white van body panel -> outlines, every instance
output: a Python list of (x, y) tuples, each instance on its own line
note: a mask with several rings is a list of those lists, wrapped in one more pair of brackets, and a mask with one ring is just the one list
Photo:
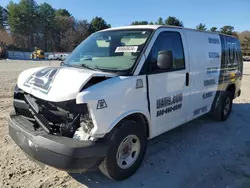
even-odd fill
[[(189, 54), (190, 64), (190, 73), (189, 71), (190, 77), (190, 107), (188, 111), (188, 115), (187, 120), (189, 121), (202, 115), (210, 111), (212, 103), (214, 99), (217, 90), (219, 78), (221, 59), (221, 49), (220, 38), (218, 34), (202, 32), (198, 32), (193, 30), (184, 30), (185, 35), (187, 43), (186, 53)], [(208, 80), (214, 80), (214, 84), (204, 86), (204, 82), (210, 81)], [(209, 43), (209, 38), (214, 40), (214, 39), (218, 40), (218, 43)], [(196, 110), (200, 111), (199, 114), (195, 113)], [(218, 57), (210, 57), (216, 55), (217, 53)], [(202, 108), (202, 110), (197, 110)]]
[[(36, 68), (27, 70), (21, 73), (18, 79), (18, 87), (30, 94), (36, 97), (47, 101), (56, 102), (65, 101), (75, 99), (81, 88), (93, 77), (98, 77), (102, 76), (107, 77), (112, 77), (116, 75), (108, 73), (101, 72), (88, 70), (79, 68), (67, 67), (48, 67), (46, 68), (42, 67), (40, 68)], [(49, 73), (39, 78), (34, 75), (38, 74), (38, 73), (42, 74), (42, 71), (46, 70), (47, 68), (57, 72), (54, 75), (53, 79), (50, 84), (49, 90), (42, 90), (38, 87), (34, 86), (31, 79), (30, 83), (27, 83), (30, 78), (33, 77), (33, 79), (40, 79), (44, 83), (50, 81), (48, 77)]]
[(31, 68), (21, 72), (18, 77), (17, 83), (18, 87), (22, 89), (23, 90), (28, 93), (32, 92), (33, 89), (29, 87), (25, 87), (24, 84), (27, 79), (33, 74), (47, 67), (38, 67), (36, 68)]
[[(188, 53), (184, 53), (185, 56), (185, 69), (183, 70), (153, 74), (148, 75), (148, 85), (150, 105), (151, 123), (152, 128), (149, 128), (153, 131), (149, 134), (153, 137), (163, 133), (176, 127), (186, 122), (187, 120), (187, 112), (190, 105), (189, 92), (189, 87), (186, 86), (186, 75), (189, 71), (189, 60)], [(172, 97), (179, 94), (182, 94), (181, 108), (170, 114), (166, 114), (158, 116), (159, 111), (165, 109), (157, 109), (157, 100), (166, 97)], [(145, 58), (147, 58), (156, 40), (160, 33), (165, 32), (175, 32), (179, 33), (182, 39), (182, 43), (184, 52), (187, 48), (187, 43), (186, 45), (185, 37), (182, 30), (174, 28), (161, 28), (156, 31), (149, 44), (145, 52)], [(142, 65), (145, 61), (141, 61)]]
[[(104, 81), (88, 88), (78, 94), (76, 98), (76, 104), (86, 103), (88, 104), (95, 127), (92, 131), (92, 135), (104, 135), (117, 125), (119, 121), (131, 114), (138, 113), (143, 114), (149, 123), (150, 125), (150, 119), (147, 102), (147, 93), (146, 80), (145, 76), (119, 76)], [(104, 99), (106, 103), (107, 107), (102, 109), (97, 109), (98, 100), (101, 100)], [(136, 88), (138, 79), (142, 83), (142, 87)]]

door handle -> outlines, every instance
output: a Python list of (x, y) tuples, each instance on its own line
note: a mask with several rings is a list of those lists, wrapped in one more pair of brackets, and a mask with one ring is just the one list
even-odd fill
[(186, 76), (186, 86), (189, 86), (189, 73), (187, 71)]

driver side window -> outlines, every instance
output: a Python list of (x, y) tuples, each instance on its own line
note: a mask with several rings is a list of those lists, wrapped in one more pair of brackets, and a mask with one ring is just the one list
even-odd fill
[[(185, 60), (184, 55), (182, 42), (180, 34), (178, 32), (166, 31), (168, 32), (164, 32), (160, 33), (155, 42), (150, 52), (146, 62), (148, 66), (148, 73), (151, 74), (174, 71), (185, 69)], [(158, 67), (157, 63), (158, 53), (161, 51), (168, 51), (172, 52), (173, 56), (173, 66), (171, 70), (165, 70)]]

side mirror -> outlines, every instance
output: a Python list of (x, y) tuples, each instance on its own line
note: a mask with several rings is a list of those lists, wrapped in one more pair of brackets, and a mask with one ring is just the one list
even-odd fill
[(172, 69), (173, 65), (173, 55), (172, 51), (159, 51), (158, 54), (157, 60), (157, 64), (160, 69)]

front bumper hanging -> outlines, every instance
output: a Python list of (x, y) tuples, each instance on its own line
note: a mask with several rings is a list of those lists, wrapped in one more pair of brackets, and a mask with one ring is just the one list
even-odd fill
[(26, 154), (33, 159), (43, 163), (61, 170), (68, 171), (79, 171), (92, 168), (98, 165), (101, 161), (106, 155), (108, 151), (110, 144), (106, 142), (82, 141), (60, 136), (57, 136), (49, 134), (44, 131), (34, 130), (33, 123), (30, 121), (18, 115), (13, 111), (12, 111), (9, 118), (9, 134), (14, 141)]

